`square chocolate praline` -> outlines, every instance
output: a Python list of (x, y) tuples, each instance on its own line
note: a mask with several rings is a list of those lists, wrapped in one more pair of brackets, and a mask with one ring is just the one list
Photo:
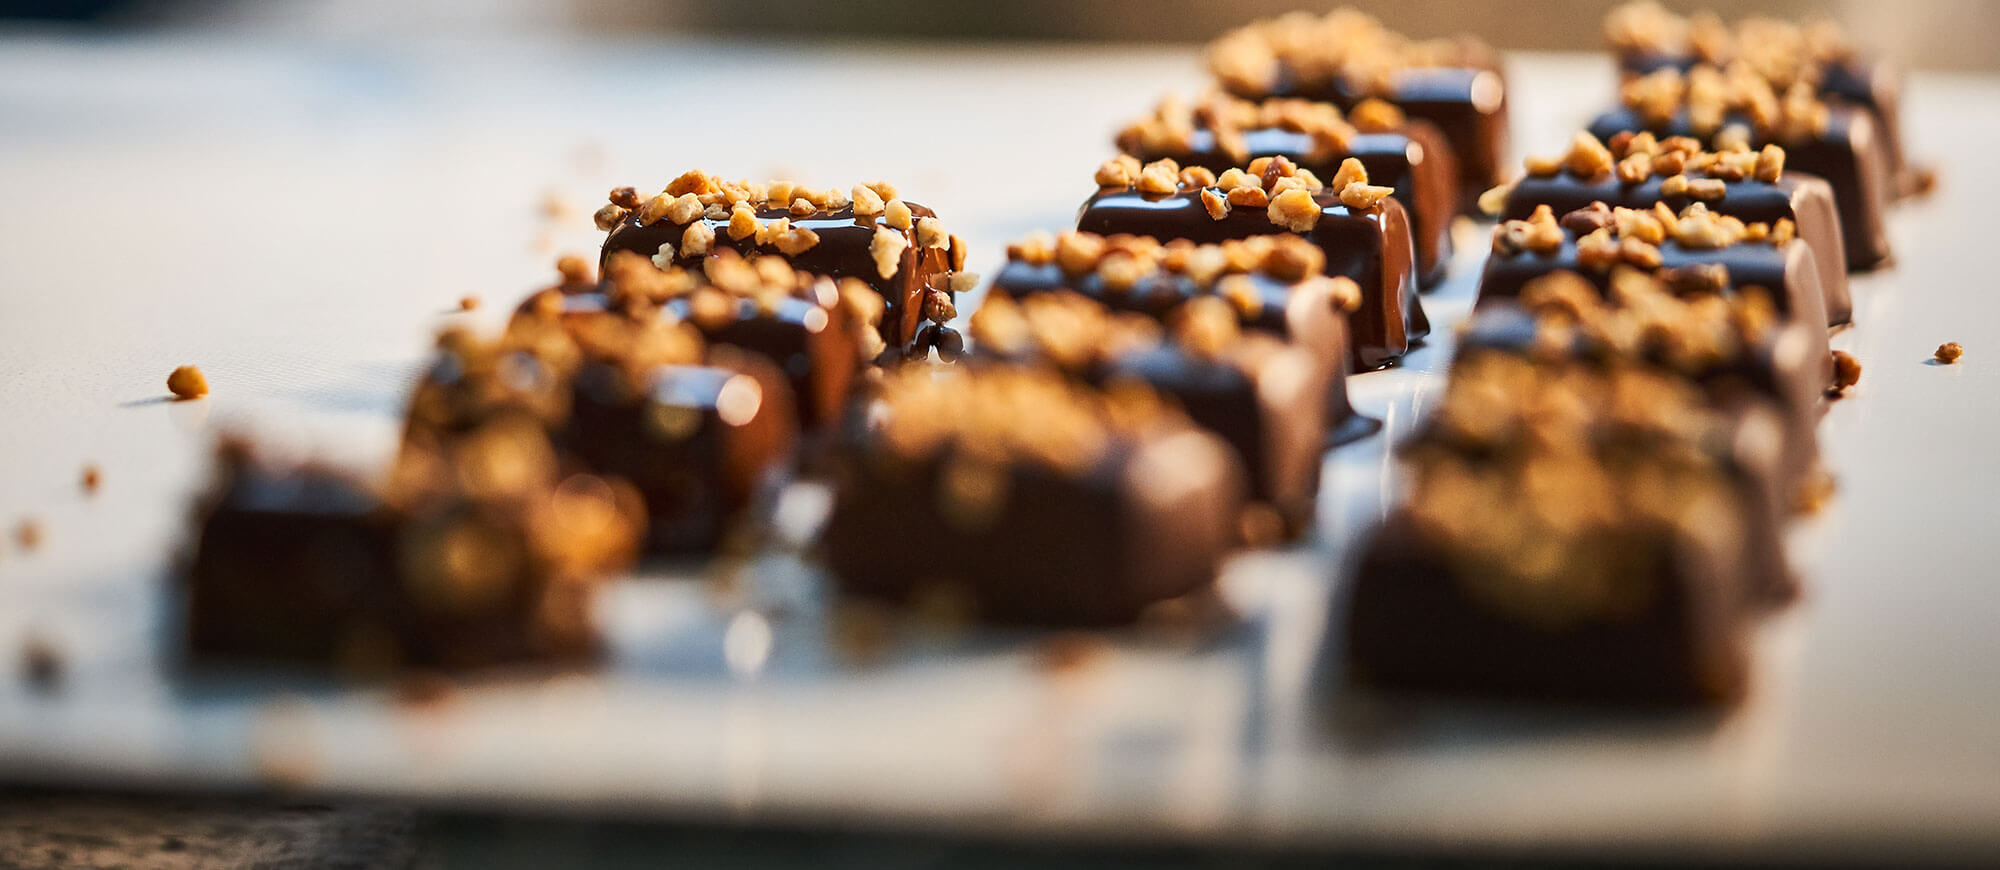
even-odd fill
[[(781, 207), (767, 206), (756, 209), (762, 223), (785, 217), (792, 227), (810, 230), (819, 236), (819, 243), (797, 254), (785, 255), (797, 269), (837, 280), (851, 277), (861, 280), (883, 297), (885, 308), (881, 324), (881, 338), (892, 350), (909, 350), (923, 322), (923, 295), (928, 288), (950, 293), (951, 251), (946, 248), (927, 248), (917, 244), (914, 229), (900, 230), (908, 244), (893, 275), (883, 277), (870, 250), (877, 230), (887, 225), (877, 216), (856, 216), (851, 205), (833, 210), (821, 210), (801, 217)], [(631, 251), (651, 258), (663, 244), (670, 244), (679, 252), (686, 227), (665, 219), (643, 225), (636, 210), (610, 232), (601, 249), (604, 258), (617, 251)], [(776, 247), (758, 245), (754, 236), (738, 239), (730, 237), (727, 218), (697, 218), (714, 231), (714, 244), (746, 254), (779, 255)], [(925, 206), (909, 203), (913, 221), (936, 215)], [(680, 256), (675, 264), (699, 270), (700, 258)]]
[[(1786, 172), (1796, 171), (1823, 178), (1832, 186), (1849, 270), (1868, 271), (1886, 264), (1892, 256), (1884, 215), (1894, 189), (1891, 169), (1885, 154), (1881, 135), (1871, 115), (1851, 107), (1830, 104), (1826, 132), (1806, 141), (1783, 141), (1752, 138), (1752, 148), (1774, 143), (1782, 146), (1787, 154)], [(1588, 128), (1591, 134), (1605, 141), (1622, 132), (1650, 131), (1657, 136), (1698, 136), (1684, 108), (1669, 124), (1649, 124), (1633, 110), (1621, 107), (1600, 115)], [(1737, 124), (1756, 130), (1749, 118), (1729, 117), (1723, 126)], [(1712, 136), (1704, 143), (1713, 147)]]
[[(1787, 218), (1795, 223), (1799, 239), (1811, 247), (1830, 327), (1851, 322), (1852, 304), (1847, 275), (1848, 269), (1839, 212), (1829, 183), (1817, 177), (1787, 170), (1773, 183), (1750, 178), (1723, 181), (1725, 193), (1721, 198), (1702, 201), (1710, 211), (1751, 223), (1770, 223)], [(1516, 182), (1503, 207), (1501, 220), (1527, 219), (1539, 205), (1549, 205), (1557, 216), (1601, 202), (1611, 206), (1644, 209), (1663, 202), (1677, 213), (1696, 201), (1686, 195), (1666, 196), (1660, 191), (1665, 178), (1654, 176), (1634, 185), (1623, 182), (1610, 173), (1594, 178), (1580, 178), (1565, 169), (1548, 176), (1526, 176)]]
[(1406, 124), (1399, 133), (1359, 133), (1353, 137), (1345, 153), (1319, 154), (1311, 135), (1274, 126), (1242, 131), (1248, 155), (1241, 162), (1218, 148), (1213, 130), (1199, 126), (1190, 133), (1190, 149), (1177, 153), (1147, 150), (1138, 142), (1120, 142), (1120, 147), (1147, 163), (1167, 157), (1185, 166), (1201, 166), (1219, 173), (1259, 157), (1282, 155), (1326, 180), (1334, 177), (1343, 159), (1353, 157), (1361, 162), (1371, 183), (1395, 188), (1394, 196), (1407, 210), (1417, 250), (1420, 285), (1428, 289), (1444, 281), (1452, 250), (1450, 225), (1460, 206), (1457, 172), (1449, 146), (1435, 126), (1421, 121)]
[[(1431, 331), (1417, 294), (1415, 245), (1406, 209), (1390, 198), (1369, 209), (1349, 209), (1332, 192), (1316, 195), (1322, 215), (1314, 227), (1301, 235), (1326, 253), (1325, 275), (1354, 279), (1361, 291), (1360, 306), (1348, 316), (1355, 369), (1367, 371), (1393, 365)], [(1163, 240), (1185, 239), (1202, 244), (1288, 232), (1272, 222), (1262, 208), (1234, 208), (1221, 220), (1214, 220), (1201, 202), (1199, 189), (1167, 195), (1145, 194), (1130, 188), (1101, 190), (1080, 209), (1077, 230), (1105, 235), (1134, 234)]]
[(637, 377), (607, 364), (588, 364), (576, 377), (572, 417), (563, 438), (570, 452), (592, 471), (630, 480), (645, 502), (649, 526), (647, 550), (658, 554), (711, 551), (789, 472), (798, 433), (784, 377), (769, 362), (749, 354), (712, 352), (709, 366), (660, 366)]
[[(1380, 421), (1356, 412), (1349, 398), (1345, 380), (1352, 369), (1348, 319), (1339, 315), (1331, 297), (1325, 293), (1300, 292), (1298, 285), (1259, 272), (1246, 275), (1262, 296), (1254, 314), (1240, 311), (1242, 329), (1257, 331), (1306, 349), (1315, 365), (1313, 380), (1324, 385), (1324, 418), (1327, 447), (1345, 444), (1379, 431)], [(1128, 291), (1111, 292), (1096, 273), (1071, 277), (1054, 263), (1036, 264), (1010, 259), (996, 277), (992, 288), (1018, 299), (1049, 291), (1074, 291), (1114, 310), (1141, 313), (1168, 325), (1187, 300), (1211, 292), (1185, 276), (1156, 272)]]

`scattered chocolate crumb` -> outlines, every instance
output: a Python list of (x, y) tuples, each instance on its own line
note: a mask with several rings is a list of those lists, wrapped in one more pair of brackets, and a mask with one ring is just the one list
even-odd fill
[(178, 367), (171, 372), (167, 379), (167, 387), (174, 396), (183, 400), (198, 398), (206, 395), (210, 389), (202, 371), (197, 366), (187, 365)]
[(462, 311), (472, 311), (478, 308), (481, 302), (480, 298), (476, 296), (468, 295), (463, 297), (459, 301), (459, 309)]
[(44, 639), (31, 636), (24, 644), (21, 663), (23, 680), (34, 691), (45, 694), (54, 692), (59, 687), (63, 670), (63, 660), (58, 650)]
[(1107, 645), (1101, 637), (1087, 632), (1067, 631), (1054, 634), (1039, 643), (1035, 651), (1035, 660), (1039, 669), (1050, 674), (1075, 674), (1099, 661), (1107, 653)]
[(1861, 375), (1862, 367), (1857, 358), (1845, 351), (1832, 351), (1834, 382), (1830, 392), (1836, 396), (1843, 395), (1846, 389), (1857, 383)]
[(1944, 364), (1954, 364), (1962, 357), (1964, 350), (1962, 345), (1957, 342), (1949, 342), (1939, 346), (1935, 352), (1935, 359)]
[(81, 486), (86, 493), (94, 494), (101, 486), (101, 472), (98, 466), (94, 464), (86, 464), (82, 470), (81, 479)]

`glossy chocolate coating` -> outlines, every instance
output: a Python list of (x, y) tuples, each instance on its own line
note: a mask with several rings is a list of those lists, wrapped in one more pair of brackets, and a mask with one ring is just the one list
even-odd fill
[[(1423, 67), (1403, 69), (1396, 74), (1392, 94), (1386, 97), (1412, 118), (1433, 124), (1449, 144), (1460, 176), (1460, 207), (1470, 209), (1482, 192), (1504, 181), (1509, 140), (1505, 82), (1498, 67)], [(1236, 93), (1241, 97), (1288, 96), (1331, 102), (1346, 111), (1370, 96), (1341, 82), (1305, 88), (1286, 73), (1268, 93)]]
[[(1738, 477), (1744, 550), (1741, 560), (1747, 588), (1756, 600), (1766, 603), (1783, 603), (1797, 596), (1798, 580), (1783, 552), (1784, 525), (1819, 466), (1818, 426), (1827, 374), (1808, 325), (1796, 324), (1775, 330), (1765, 341), (1731, 358), (1717, 360), (1699, 371), (1685, 372), (1657, 359), (1632, 360), (1601, 357), (1581, 337), (1570, 350), (1572, 360), (1593, 365), (1650, 364), (1681, 373), (1702, 388), (1711, 405), (1748, 418), (1753, 406), (1763, 408), (1780, 430), (1781, 439), (1774, 454), (1747, 446), (1735, 452), (1733, 470)], [(1538, 339), (1536, 318), (1509, 302), (1481, 305), (1460, 336), (1459, 353), (1495, 351), (1543, 359), (1552, 349)]]
[[(1703, 201), (1711, 211), (1750, 223), (1774, 223), (1780, 219), (1792, 219), (1796, 225), (1798, 239), (1811, 247), (1830, 326), (1850, 323), (1852, 314), (1846, 255), (1838, 211), (1830, 185), (1819, 177), (1787, 171), (1774, 183), (1748, 178), (1724, 182), (1726, 192), (1723, 198)], [(1527, 219), (1538, 205), (1548, 204), (1557, 216), (1600, 202), (1616, 207), (1647, 208), (1663, 201), (1677, 213), (1696, 201), (1687, 196), (1662, 196), (1663, 178), (1656, 176), (1637, 184), (1626, 184), (1610, 174), (1583, 180), (1565, 170), (1551, 176), (1525, 176), (1517, 182), (1507, 199), (1500, 219)]]
[[(843, 458), (834, 503), (823, 540), (825, 562), (847, 594), (902, 602), (942, 581), (968, 597), (979, 621), (1003, 624), (1094, 626), (1130, 623), (1150, 604), (1205, 589), (1213, 582), (1220, 562), (1237, 542), (1237, 522), (1243, 503), (1243, 483), (1232, 453), (1211, 435), (1189, 428), (1134, 443), (1120, 442), (1082, 475), (1063, 473), (1035, 463), (1015, 461), (999, 465), (998, 502), (989, 515), (967, 520), (947, 502), (945, 474), (958, 458), (952, 452), (922, 460), (906, 459), (868, 438)], [(1180, 477), (1162, 486), (1162, 476)]]
[(1748, 613), (1729, 577), (1737, 550), (1731, 542), (1711, 543), (1674, 535), (1627, 532), (1613, 544), (1642, 570), (1626, 578), (1646, 590), (1647, 607), (1629, 617), (1591, 620), (1554, 629), (1515, 619), (1486, 608), (1462, 589), (1462, 580), (1447, 554), (1452, 542), (1432, 540), (1404, 513), (1393, 514), (1367, 546), (1346, 604), (1345, 666), (1353, 682), (1377, 691), (1486, 696), (1532, 701), (1654, 706), (1726, 704), (1744, 694), (1748, 678)]
[[(1367, 371), (1391, 365), (1429, 333), (1430, 326), (1417, 295), (1415, 247), (1406, 211), (1392, 198), (1364, 211), (1344, 207), (1333, 192), (1318, 195), (1323, 211), (1317, 226), (1302, 235), (1326, 253), (1326, 275), (1351, 277), (1361, 289), (1361, 304), (1349, 317), (1353, 359), (1356, 370)], [(1078, 230), (1102, 235), (1131, 234), (1166, 240), (1184, 239), (1203, 244), (1288, 232), (1272, 223), (1263, 208), (1234, 208), (1222, 221), (1211, 218), (1199, 198), (1199, 191), (1187, 191), (1162, 197), (1128, 189), (1102, 190), (1083, 205), (1078, 216)]]
[[(1770, 291), (1774, 305), (1787, 322), (1818, 325), (1827, 322), (1824, 306), (1825, 292), (1820, 283), (1813, 249), (1796, 241), (1779, 247), (1759, 242), (1745, 242), (1714, 249), (1688, 248), (1669, 238), (1658, 246), (1664, 270), (1717, 263), (1727, 268), (1732, 287), (1763, 287)], [(1551, 256), (1525, 250), (1511, 254), (1495, 253), (1489, 257), (1481, 281), (1477, 305), (1483, 307), (1496, 300), (1515, 300), (1529, 282), (1557, 271), (1572, 271), (1591, 281), (1602, 292), (1609, 287), (1610, 273), (1582, 268), (1578, 260), (1575, 233), (1565, 229), (1563, 247)], [(1830, 359), (1825, 329), (1814, 329), (1812, 354), (1817, 358)]]
[[(1866, 271), (1885, 265), (1892, 255), (1883, 215), (1893, 189), (1891, 172), (1875, 122), (1866, 112), (1838, 105), (1830, 106), (1828, 129), (1825, 134), (1805, 142), (1775, 142), (1787, 150), (1786, 169), (1824, 178), (1832, 187), (1839, 214), (1849, 270)], [(1599, 116), (1588, 128), (1592, 134), (1605, 141), (1621, 132), (1648, 130), (1658, 136), (1695, 135), (1684, 110), (1671, 124), (1650, 127), (1633, 111), (1621, 107)], [(1747, 118), (1731, 116), (1727, 121), (1755, 129)], [(1772, 142), (1758, 139), (1751, 147), (1759, 147)]]
[[(927, 287), (948, 291), (949, 252), (942, 248), (926, 248), (916, 245), (913, 231), (903, 231), (910, 243), (894, 275), (883, 279), (870, 252), (876, 229), (885, 225), (875, 216), (857, 217), (851, 207), (799, 216), (779, 207), (763, 207), (756, 212), (761, 222), (786, 217), (792, 226), (812, 230), (820, 239), (813, 247), (788, 258), (797, 269), (837, 279), (851, 277), (860, 279), (882, 296), (886, 306), (881, 325), (882, 340), (892, 349), (910, 348), (922, 323), (922, 296)], [(642, 226), (636, 212), (608, 234), (601, 251), (604, 258), (617, 251), (632, 251), (651, 258), (662, 244), (672, 244), (678, 252), (686, 227), (666, 220)], [(776, 248), (758, 248), (754, 236), (734, 240), (728, 233), (728, 220), (701, 218), (715, 233), (714, 245), (732, 248), (747, 255), (753, 253), (776, 254)], [(913, 220), (936, 215), (929, 208), (910, 202)], [(678, 257), (675, 264), (699, 269), (698, 258)]]
[[(596, 656), (583, 595), (549, 595), (549, 578), (533, 573), (526, 552), (512, 552), (491, 565), (511, 573), (483, 578), (505, 592), (474, 607), (445, 605), (417, 591), (404, 565), (413, 541), (429, 530), (452, 524), (489, 522), (470, 504), (442, 507), (412, 516), (384, 505), (374, 493), (345, 478), (321, 470), (270, 470), (250, 464), (232, 464), (205, 509), (197, 547), (186, 577), (188, 651), (203, 662), (284, 663), (330, 668), (365, 677), (398, 667), (455, 669), (532, 662), (576, 663)], [(492, 528), (509, 544), (521, 547), (519, 531), (503, 524)], [(567, 611), (558, 624), (579, 627), (577, 631), (550, 631), (548, 620), (556, 608)]]
[[(1307, 348), (1314, 363), (1313, 381), (1324, 384), (1323, 420), (1326, 446), (1337, 446), (1377, 432), (1381, 422), (1354, 411), (1345, 387), (1350, 363), (1348, 320), (1335, 312), (1329, 300), (1292, 293), (1292, 285), (1259, 273), (1248, 276), (1261, 293), (1263, 303), (1254, 315), (1239, 310), (1241, 326)], [(997, 275), (993, 287), (1016, 298), (1058, 290), (1074, 291), (1118, 311), (1142, 313), (1168, 325), (1182, 304), (1197, 295), (1210, 292), (1184, 276), (1157, 271), (1126, 292), (1110, 292), (1095, 273), (1071, 277), (1055, 264), (1038, 265), (1012, 260)]]
[(784, 377), (764, 359), (741, 353), (718, 353), (708, 366), (663, 366), (646, 373), (643, 383), (634, 385), (626, 374), (604, 364), (589, 364), (577, 375), (572, 417), (564, 441), (570, 452), (592, 471), (626, 478), (639, 490), (649, 514), (648, 551), (658, 553), (701, 552), (711, 550), (789, 471), (797, 433)]
[[(1350, 156), (1360, 161), (1366, 170), (1371, 184), (1394, 187), (1394, 196), (1408, 211), (1417, 251), (1420, 285), (1427, 289), (1444, 281), (1452, 250), (1450, 223), (1460, 209), (1457, 172), (1448, 143), (1432, 124), (1414, 121), (1398, 132), (1356, 134), (1347, 153), (1314, 159), (1315, 145), (1310, 135), (1274, 127), (1243, 130), (1250, 158), (1282, 155), (1326, 180), (1334, 177), (1342, 160)], [(1201, 166), (1219, 173), (1241, 164), (1216, 146), (1212, 130), (1198, 127), (1190, 134), (1191, 148), (1178, 154), (1132, 150), (1144, 162), (1170, 157), (1184, 166)]]
[(689, 317), (689, 304), (684, 298), (671, 301), (665, 308), (676, 316), (695, 324), (710, 344), (735, 347), (759, 355), (776, 366), (785, 376), (797, 406), (796, 419), (807, 432), (826, 432), (835, 427), (851, 398), (861, 353), (856, 335), (835, 321), (848, 315), (805, 300), (793, 298), (780, 299), (768, 312), (749, 299), (737, 299), (735, 317), (720, 323), (707, 323)]

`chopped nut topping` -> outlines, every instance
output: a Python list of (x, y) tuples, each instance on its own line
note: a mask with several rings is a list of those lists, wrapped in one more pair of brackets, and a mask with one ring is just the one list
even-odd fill
[(884, 201), (899, 199), (897, 188), (888, 182), (884, 181), (877, 181), (867, 185)]
[(1583, 235), (1615, 224), (1615, 220), (1613, 210), (1603, 202), (1596, 202), (1588, 206), (1574, 210), (1562, 216), (1559, 223), (1563, 228), (1579, 235)]
[(1144, 260), (1125, 251), (1114, 251), (1106, 256), (1098, 263), (1097, 275), (1107, 289), (1116, 292), (1130, 291), (1139, 281), (1154, 273), (1154, 262), (1148, 258)]
[(1621, 243), (1613, 239), (1608, 228), (1599, 228), (1580, 237), (1576, 242), (1578, 263), (1585, 269), (1601, 272), (1607, 272), (1621, 260)]
[(884, 220), (887, 225), (899, 230), (908, 230), (912, 228), (913, 220), (913, 212), (906, 203), (899, 199), (892, 199), (886, 202)]
[(1394, 188), (1360, 183), (1348, 184), (1340, 190), (1340, 201), (1351, 209), (1363, 210), (1373, 208), (1394, 192)]
[(908, 247), (908, 240), (903, 234), (887, 228), (877, 228), (871, 241), (870, 250), (880, 276), (885, 279), (893, 278), (899, 270), (902, 257)]
[(1440, 67), (1496, 68), (1497, 61), (1492, 50), (1470, 38), (1415, 41), (1387, 29), (1372, 17), (1352, 9), (1340, 9), (1323, 16), (1300, 12), (1251, 23), (1225, 34), (1209, 44), (1205, 55), (1210, 70), (1228, 91), (1246, 95), (1269, 95), (1283, 82), (1305, 93), (1336, 85), (1377, 97), (1395, 99), (1397, 72), (1406, 69)]
[(648, 226), (659, 221), (665, 217), (669, 207), (674, 202), (674, 198), (662, 194), (647, 200), (638, 211), (638, 221), (643, 226)]
[(1504, 212), (1506, 201), (1511, 195), (1515, 186), (1511, 184), (1502, 184), (1488, 189), (1482, 193), (1478, 199), (1477, 204), (1480, 211), (1489, 216), (1498, 216)]
[(854, 214), (858, 216), (872, 216), (881, 214), (885, 206), (884, 200), (871, 188), (865, 185), (855, 185), (851, 192)]
[(556, 265), (562, 285), (578, 285), (594, 283), (595, 269), (588, 259), (578, 254), (566, 254), (557, 259)]
[(1524, 161), (1524, 170), (1529, 176), (1541, 178), (1556, 176), (1563, 168), (1565, 161), (1561, 158), (1534, 156), (1529, 156)]
[(1136, 180), (1134, 176), (1128, 173), (1125, 164), (1117, 160), (1106, 160), (1098, 169), (1095, 176), (1095, 181), (1101, 188), (1110, 189), (1124, 189), (1133, 186)]
[(762, 231), (762, 224), (756, 216), (755, 210), (747, 204), (739, 203), (732, 208), (727, 230), (728, 235), (733, 239), (740, 240), (760, 235)]
[(1349, 157), (1343, 160), (1329, 184), (1334, 190), (1343, 191), (1352, 184), (1368, 184), (1370, 179), (1364, 166), (1358, 159)]
[(1784, 149), (1776, 144), (1767, 145), (1759, 152), (1753, 174), (1756, 180), (1769, 183), (1776, 183), (1781, 178), (1786, 158)]
[(1363, 132), (1372, 133), (1389, 133), (1398, 131), (1406, 125), (1407, 120), (1402, 110), (1394, 104), (1378, 98), (1368, 98), (1356, 105), (1349, 113), (1348, 117), (1355, 127)]
[(1782, 246), (1792, 241), (1796, 236), (1796, 224), (1791, 218), (1779, 218), (1772, 226), (1769, 239), (1774, 246)]
[(1182, 168), (1179, 181), (1182, 187), (1191, 188), (1205, 188), (1216, 184), (1216, 174), (1211, 170), (1200, 165)]
[(1100, 236), (1088, 233), (1066, 232), (1057, 239), (1055, 250), (1055, 259), (1064, 271), (1071, 275), (1084, 275), (1093, 271), (1106, 252), (1105, 240)]
[(925, 319), (940, 324), (944, 324), (956, 317), (956, 308), (949, 294), (943, 290), (931, 289), (924, 292), (922, 307), (922, 313)]
[(668, 203), (663, 213), (665, 219), (677, 225), (686, 225), (701, 217), (706, 207), (701, 203), (698, 195), (684, 194)]
[(623, 223), (630, 214), (630, 210), (614, 204), (607, 204), (596, 212), (593, 216), (593, 220), (598, 230), (609, 231)]
[(1055, 260), (1056, 251), (1056, 240), (1047, 233), (1038, 231), (1008, 246), (1007, 253), (1009, 259), (1036, 265), (1045, 265)]
[(1178, 167), (1170, 160), (1162, 160), (1146, 165), (1141, 171), (1136, 186), (1141, 193), (1164, 195), (1177, 192), (1179, 184)]
[[(1695, 199), (1705, 201), (1711, 201), (1723, 199), (1727, 194), (1726, 182), (1718, 178), (1691, 179), (1685, 186), (1687, 195)], [(1685, 176), (1676, 176), (1677, 179)]]
[(608, 195), (608, 199), (611, 204), (628, 210), (639, 207), (641, 202), (635, 189), (630, 186), (623, 186), (612, 189)]
[(179, 366), (171, 372), (167, 379), (167, 386), (171, 393), (179, 399), (186, 400), (205, 396), (210, 390), (204, 374), (197, 366)]
[(1610, 173), (1613, 167), (1613, 159), (1611, 153), (1598, 139), (1587, 132), (1579, 132), (1573, 138), (1568, 152), (1564, 160), (1564, 166), (1575, 176), (1586, 179), (1597, 178)]
[(980, 277), (977, 273), (958, 271), (952, 274), (949, 279), (949, 290), (953, 293), (969, 293), (977, 287)]
[(1270, 201), (1267, 211), (1268, 216), (1272, 223), (1294, 232), (1308, 232), (1315, 227), (1322, 214), (1321, 208), (1308, 191), (1302, 189), (1286, 190)]
[(969, 246), (962, 237), (954, 234), (949, 237), (948, 244), (950, 269), (955, 272), (964, 271), (969, 253)]
[(689, 225), (682, 236), (680, 254), (692, 258), (705, 256), (712, 250), (715, 237), (714, 229), (706, 223), (696, 222)]
[(1949, 342), (1939, 346), (1936, 350), (1934, 356), (1937, 361), (1943, 364), (1955, 364), (1963, 355), (1963, 345), (1957, 342)]
[(943, 249), (948, 248), (950, 241), (950, 235), (944, 228), (942, 223), (937, 217), (924, 217), (916, 221), (915, 227), (916, 242), (920, 248)]
[(1230, 205), (1252, 208), (1262, 208), (1270, 204), (1270, 198), (1261, 187), (1251, 186), (1244, 186), (1230, 189), (1226, 199)]
[(1230, 205), (1227, 197), (1213, 189), (1205, 188), (1200, 191), (1200, 198), (1205, 209), (1211, 218), (1218, 221), (1225, 219), (1230, 211)]
[(788, 256), (797, 256), (817, 245), (820, 239), (814, 231), (804, 227), (791, 227), (775, 235), (772, 243), (783, 253)]
[(1615, 173), (1621, 182), (1627, 184), (1641, 184), (1653, 175), (1653, 156), (1643, 152), (1630, 155), (1616, 163)]
[(676, 251), (673, 244), (669, 242), (663, 242), (658, 248), (655, 254), (650, 258), (655, 267), (664, 270), (673, 267), (676, 256)]
[(795, 216), (802, 216), (812, 214), (818, 210), (817, 206), (807, 199), (800, 197), (792, 200), (788, 209), (789, 213)]
[(1662, 264), (1662, 255), (1657, 246), (1635, 237), (1622, 239), (1619, 243), (1618, 251), (1621, 258), (1627, 263), (1638, 268), (1650, 270), (1659, 268)]

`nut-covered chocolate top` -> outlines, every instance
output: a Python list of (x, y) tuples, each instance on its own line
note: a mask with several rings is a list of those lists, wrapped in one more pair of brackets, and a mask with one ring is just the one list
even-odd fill
[(1401, 109), (1384, 100), (1369, 98), (1345, 113), (1332, 103), (1294, 98), (1243, 99), (1215, 91), (1191, 104), (1171, 94), (1159, 101), (1151, 115), (1131, 122), (1120, 131), (1115, 142), (1125, 153), (1162, 156), (1189, 154), (1194, 148), (1193, 134), (1199, 129), (1211, 132), (1217, 149), (1237, 163), (1248, 163), (1252, 157), (1244, 132), (1265, 129), (1279, 129), (1308, 136), (1313, 146), (1305, 157), (1319, 164), (1351, 153), (1354, 136), (1364, 133), (1388, 133), (1400, 131), (1407, 121)]
[(1852, 59), (1855, 49), (1847, 33), (1836, 22), (1821, 20), (1802, 25), (1766, 17), (1747, 17), (1731, 27), (1709, 10), (1682, 17), (1648, 0), (1626, 4), (1610, 11), (1603, 22), (1606, 41), (1613, 50), (1627, 57), (1687, 58), (1721, 66), (1741, 59), (1780, 89), (1799, 82), (1818, 84), (1827, 65)]
[(1323, 182), (1313, 173), (1283, 156), (1258, 157), (1243, 168), (1229, 168), (1219, 175), (1202, 166), (1182, 167), (1171, 157), (1145, 163), (1126, 153), (1101, 165), (1094, 177), (1101, 191), (1132, 190), (1152, 199), (1179, 195), (1197, 197), (1213, 220), (1222, 221), (1238, 208), (1259, 209), (1275, 225), (1300, 234), (1315, 227), (1322, 213), (1321, 193), (1331, 194), (1348, 209), (1363, 210), (1375, 208), (1393, 193), (1395, 188), (1370, 184), (1366, 170), (1357, 158), (1344, 159), (1332, 180)]
[(1731, 293), (1704, 292), (1705, 288), (1673, 283), (1658, 275), (1622, 266), (1615, 268), (1605, 293), (1583, 276), (1567, 271), (1555, 272), (1527, 283), (1517, 301), (1534, 318), (1535, 332), (1531, 354), (1547, 351), (1550, 359), (1586, 358), (1633, 363), (1649, 363), (1692, 376), (1739, 359), (1771, 337), (1781, 322), (1770, 295), (1753, 288)]
[(1830, 110), (1811, 83), (1799, 82), (1784, 86), (1774, 84), (1747, 62), (1739, 60), (1722, 67), (1699, 63), (1685, 72), (1669, 67), (1629, 80), (1621, 86), (1620, 101), (1649, 126), (1665, 127), (1676, 122), (1685, 113), (1687, 123), (1697, 136), (1721, 145), (1732, 142), (1748, 143), (1753, 139), (1796, 143), (1809, 141), (1826, 133), (1832, 120)]
[(903, 367), (886, 373), (869, 414), (874, 440), (891, 455), (916, 463), (951, 453), (995, 465), (1029, 463), (1067, 474), (1085, 475), (1120, 449), (1120, 445), (1190, 428), (1183, 416), (1149, 388), (1125, 382), (1104, 390), (1083, 386), (1049, 368), (1003, 365), (999, 366)]
[(1675, 374), (1640, 365), (1599, 365), (1547, 360), (1513, 353), (1475, 350), (1459, 358), (1426, 430), (1404, 452), (1412, 473), (1406, 515), (1444, 551), (1468, 595), (1496, 613), (1551, 628), (1634, 615), (1650, 606), (1655, 562), (1663, 552), (1650, 546), (1668, 537), (1717, 540), (1730, 529), (1733, 510), (1729, 457), (1729, 420), (1710, 408), (1697, 386)]
[(1660, 245), (1670, 241), (1685, 249), (1710, 250), (1741, 244), (1787, 245), (1796, 238), (1796, 224), (1788, 217), (1772, 223), (1749, 223), (1710, 211), (1704, 203), (1696, 202), (1677, 213), (1662, 202), (1649, 209), (1614, 208), (1600, 202), (1557, 218), (1547, 205), (1539, 206), (1528, 219), (1504, 221), (1495, 229), (1492, 250), (1496, 256), (1536, 255), (1555, 256), (1567, 242), (1574, 242), (1580, 267), (1602, 273), (1622, 264), (1650, 270), (1661, 266)]
[(1071, 279), (1096, 275), (1110, 292), (1124, 292), (1155, 276), (1182, 277), (1201, 289), (1212, 289), (1226, 297), (1231, 277), (1260, 276), (1286, 284), (1324, 283), (1329, 287), (1336, 304), (1349, 311), (1359, 302), (1359, 288), (1351, 279), (1324, 277), (1325, 251), (1308, 241), (1295, 235), (1266, 235), (1205, 245), (1182, 239), (1162, 243), (1153, 237), (1120, 234), (1107, 237), (1085, 232), (1068, 231), (1055, 236), (1039, 232), (1007, 247), (1009, 262), (1040, 266), (1056, 265)]
[(1492, 69), (1497, 65), (1492, 49), (1472, 36), (1416, 42), (1383, 26), (1376, 18), (1354, 9), (1341, 8), (1322, 16), (1301, 11), (1254, 22), (1226, 33), (1208, 45), (1206, 56), (1209, 69), (1224, 86), (1235, 93), (1263, 95), (1277, 93), (1281, 88), (1312, 89), (1335, 86), (1355, 95), (1393, 97), (1396, 74), (1406, 69), (1448, 67)]

